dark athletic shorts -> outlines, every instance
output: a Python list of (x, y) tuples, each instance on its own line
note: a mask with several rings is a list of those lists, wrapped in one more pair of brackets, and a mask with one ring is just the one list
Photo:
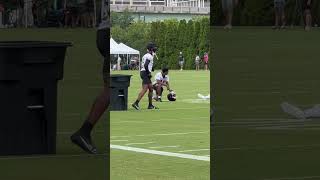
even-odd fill
[(311, 8), (312, 2), (312, 0), (310, 5), (309, 6), (307, 2), (309, 1), (307, 0), (303, 0), (303, 9), (306, 10), (311, 10), (312, 6)]
[(107, 56), (109, 48), (109, 29), (102, 29), (97, 31), (97, 37), (96, 41), (97, 47), (100, 53), (104, 58), (103, 69), (103, 79), (105, 84), (109, 84), (109, 77), (110, 65), (110, 61), (109, 56)]
[(104, 60), (103, 67), (103, 79), (105, 84), (107, 85), (109, 84), (110, 76), (109, 77), (110, 71), (110, 65), (109, 61), (110, 62), (108, 58), (107, 60), (107, 56)]
[(146, 71), (141, 71), (140, 74), (140, 76), (142, 80), (142, 84), (144, 85), (148, 84), (152, 84), (151, 79), (151, 77), (149, 77)]

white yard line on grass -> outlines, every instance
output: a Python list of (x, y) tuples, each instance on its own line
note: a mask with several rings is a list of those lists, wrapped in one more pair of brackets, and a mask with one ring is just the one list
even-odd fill
[(187, 159), (198, 160), (202, 161), (206, 161), (210, 162), (210, 157), (203, 156), (199, 156), (186, 154), (176, 153), (161, 151), (147, 149), (139, 148), (129, 147), (127, 146), (113, 145), (111, 143), (110, 147), (111, 149), (115, 149), (129, 151), (141, 153), (151, 154), (165, 156), (175, 157)]
[(195, 107), (189, 108), (178, 108), (164, 109), (157, 109), (153, 110), (147, 109), (143, 109), (138, 111), (136, 110), (133, 112), (146, 111), (150, 111), (148, 112), (155, 111), (161, 111), (159, 110), (164, 111), (169, 111), (184, 110), (194, 110), (207, 109), (208, 111), (210, 110), (209, 106), (207, 107), (203, 107), (193, 108)]
[(130, 140), (128, 140), (110, 140), (110, 142), (126, 142)]
[(155, 120), (139, 121), (127, 119), (126, 121), (121, 121), (111, 122), (114, 124), (129, 123), (147, 123), (154, 122), (169, 121), (179, 120), (180, 121), (187, 120), (202, 119), (208, 119), (208, 124), (209, 122), (209, 117), (210, 119), (209, 114), (207, 117), (203, 117), (191, 118), (170, 118), (172, 119), (167, 118), (159, 120)]
[(194, 149), (192, 150), (187, 150), (177, 151), (180, 152), (194, 152), (203, 151), (207, 151), (211, 149)]
[(320, 144), (313, 144), (309, 145), (291, 145), (275, 146), (259, 147), (250, 147), (249, 145), (246, 147), (238, 147), (222, 148), (214, 148), (213, 151), (218, 151), (241, 150), (257, 150), (274, 149), (278, 150), (285, 149), (294, 149), (311, 148), (319, 148), (320, 146)]
[(232, 121), (225, 121), (228, 122), (236, 122), (240, 121), (245, 122), (249, 122), (254, 121), (252, 122), (261, 121), (291, 121), (289, 120), (297, 121), (297, 119), (289, 118), (232, 118)]
[(155, 149), (168, 148), (176, 148), (181, 147), (179, 145), (177, 146), (158, 146), (148, 147), (151, 149)]
[(115, 138), (130, 137), (138, 137), (153, 136), (167, 136), (178, 135), (182, 135), (197, 134), (207, 134), (205, 133), (209, 134), (211, 132), (207, 131), (204, 131), (200, 132), (193, 132), (177, 133), (170, 133), (156, 134), (140, 135), (124, 136), (111, 136), (111, 138)]
[(126, 146), (131, 145), (139, 145), (152, 144), (156, 142), (143, 142), (141, 143), (131, 143), (125, 144)]

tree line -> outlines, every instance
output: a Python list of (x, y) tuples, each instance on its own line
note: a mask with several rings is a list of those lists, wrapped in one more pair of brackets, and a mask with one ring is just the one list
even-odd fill
[(111, 35), (113, 39), (119, 43), (122, 42), (140, 51), (142, 56), (146, 51), (146, 44), (151, 41), (156, 43), (158, 47), (157, 55), (158, 59), (155, 63), (155, 68), (159, 69), (163, 67), (167, 67), (171, 69), (178, 69), (178, 57), (180, 52), (182, 52), (185, 59), (185, 65), (184, 69), (194, 69), (196, 55), (203, 57), (204, 53), (209, 51), (209, 17), (198, 17), (188, 21), (184, 20), (179, 20), (173, 19), (148, 23), (140, 21), (134, 22), (132, 17), (128, 11), (123, 13), (111, 13), (112, 24)]
[[(234, 14), (233, 23), (234, 25), (251, 26), (269, 26), (274, 24), (274, 0), (239, 0), (239, 4), (234, 10)], [(286, 16), (287, 25), (303, 25), (303, 15), (302, 4), (303, 0), (286, 0), (285, 12)], [(215, 1), (211, 4), (211, 11), (213, 15), (213, 23), (216, 25), (224, 25), (224, 18), (221, 4), (221, 0)], [(320, 16), (320, 0), (312, 0), (312, 13), (314, 24), (319, 24)]]

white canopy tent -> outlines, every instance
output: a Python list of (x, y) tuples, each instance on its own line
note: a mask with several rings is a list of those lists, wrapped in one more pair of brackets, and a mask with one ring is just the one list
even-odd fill
[(129, 64), (129, 55), (138, 55), (138, 61), (140, 61), (140, 53), (139, 51), (132, 48), (122, 43), (118, 44), (113, 38), (110, 38), (110, 54), (113, 55), (118, 55), (119, 58), (119, 55), (127, 55), (127, 64)]

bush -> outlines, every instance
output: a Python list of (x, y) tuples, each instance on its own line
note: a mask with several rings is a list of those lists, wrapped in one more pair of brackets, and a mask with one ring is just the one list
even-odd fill
[[(233, 23), (234, 25), (249, 26), (268, 26), (273, 25), (274, 21), (274, 7), (273, 0), (239, 0), (239, 4), (234, 11), (234, 16)], [(296, 0), (286, 0), (286, 6), (285, 8), (287, 20), (287, 25), (302, 25), (303, 23), (301, 11), (301, 4), (296, 5)], [(221, 0), (215, 1), (211, 4), (213, 18), (212, 20), (212, 24), (217, 25), (221, 25), (225, 24), (224, 16), (222, 10), (221, 4)], [(319, 10), (320, 6), (320, 2), (317, 0), (312, 0), (313, 5), (312, 14), (313, 15), (314, 23), (319, 24), (318, 20), (320, 19), (320, 12)], [(300, 11), (297, 10), (300, 8)]]

